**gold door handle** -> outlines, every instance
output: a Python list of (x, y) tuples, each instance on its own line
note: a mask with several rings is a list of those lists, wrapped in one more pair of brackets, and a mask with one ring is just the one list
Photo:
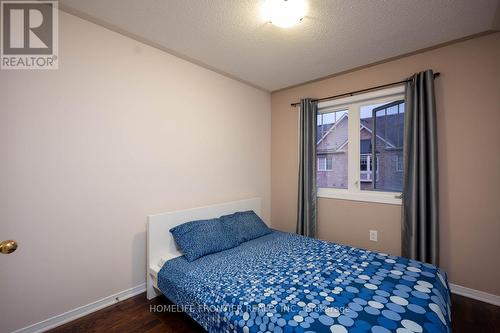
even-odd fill
[(5, 240), (1, 242), (0, 243), (0, 252), (3, 254), (9, 254), (13, 252), (17, 249), (18, 245), (16, 241), (14, 240)]

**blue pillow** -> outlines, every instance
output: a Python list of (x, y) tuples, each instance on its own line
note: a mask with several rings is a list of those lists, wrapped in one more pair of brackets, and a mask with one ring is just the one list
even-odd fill
[(224, 225), (227, 227), (237, 240), (239, 244), (240, 243), (254, 239), (263, 236), (272, 232), (257, 214), (253, 211), (247, 211), (243, 212), (237, 212), (233, 214), (222, 216), (220, 218)]
[(184, 254), (187, 260), (190, 262), (208, 254), (219, 252), (240, 245), (234, 237), (234, 236), (229, 233), (229, 229), (225, 227), (220, 219), (210, 219), (206, 220), (199, 220), (188, 222), (170, 229), (175, 241)]

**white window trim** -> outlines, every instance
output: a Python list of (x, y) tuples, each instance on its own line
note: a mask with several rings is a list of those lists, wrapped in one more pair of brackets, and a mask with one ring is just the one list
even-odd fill
[[(396, 192), (370, 191), (360, 189), (360, 149), (359, 145), (349, 145), (348, 164), (348, 189), (318, 188), (317, 197), (358, 201), (400, 205), (402, 204), (401, 193)], [(360, 119), (359, 117), (360, 107), (366, 105), (368, 101), (371, 104), (385, 103), (399, 98), (404, 99), (404, 85), (399, 86), (367, 93), (347, 97), (329, 101), (321, 102), (318, 105), (318, 113), (325, 113), (335, 111), (341, 109), (348, 110), (349, 119), (348, 130), (348, 142), (359, 142), (360, 138)]]
[(357, 201), (388, 204), (397, 205), (402, 205), (401, 193), (395, 192), (369, 191), (351, 191), (347, 189), (321, 188), (318, 188), (317, 196), (321, 198), (329, 198), (336, 199)]

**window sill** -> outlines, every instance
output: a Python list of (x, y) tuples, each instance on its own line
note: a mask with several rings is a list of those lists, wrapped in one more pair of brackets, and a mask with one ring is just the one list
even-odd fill
[(403, 200), (399, 197), (401, 193), (393, 192), (386, 192), (364, 191), (350, 191), (346, 189), (319, 188), (316, 196), (323, 198), (327, 198), (347, 200), (367, 202), (388, 204), (397, 205), (401, 205)]

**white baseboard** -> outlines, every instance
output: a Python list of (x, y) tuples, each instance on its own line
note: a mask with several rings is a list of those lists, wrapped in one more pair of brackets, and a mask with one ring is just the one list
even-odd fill
[(99, 300), (72, 310), (26, 327), (15, 331), (12, 333), (36, 333), (43, 332), (79, 318), (91, 313), (99, 310), (146, 291), (146, 287), (145, 283), (139, 285), (126, 290), (122, 291)]
[(450, 283), (450, 288), (452, 293), (456, 294), (481, 301), (495, 305), (500, 307), (500, 296), (481, 291), (454, 284)]

